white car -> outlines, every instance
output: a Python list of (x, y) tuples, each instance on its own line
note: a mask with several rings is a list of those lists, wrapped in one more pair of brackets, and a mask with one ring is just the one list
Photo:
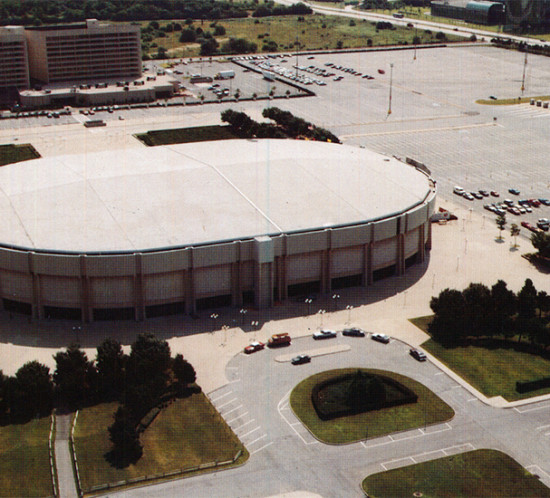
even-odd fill
[(335, 331), (327, 329), (322, 329), (313, 333), (313, 339), (318, 340), (323, 339), (334, 338), (338, 335)]
[(465, 191), (464, 190), (462, 187), (456, 186), (455, 186), (453, 190), (454, 193), (458, 195), (463, 195)]

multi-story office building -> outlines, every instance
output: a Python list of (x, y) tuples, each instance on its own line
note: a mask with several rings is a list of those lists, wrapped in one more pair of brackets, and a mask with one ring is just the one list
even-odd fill
[(140, 29), (138, 25), (123, 24), (106, 24), (90, 18), (85, 23), (51, 26), (30, 27), (25, 29), (28, 46), (30, 77), (47, 84), (68, 81), (78, 82), (93, 79), (105, 79), (123, 77), (140, 77), (142, 72), (141, 57)]
[(10, 26), (6, 27), (0, 27), (0, 89), (15, 88), (28, 88), (29, 84), (29, 76), (27, 52), (27, 46), (24, 28), (19, 26)]

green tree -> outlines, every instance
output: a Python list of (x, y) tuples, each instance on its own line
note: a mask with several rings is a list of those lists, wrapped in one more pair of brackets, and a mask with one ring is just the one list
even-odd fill
[(499, 235), (498, 240), (502, 240), (502, 232), (505, 228), (506, 224), (507, 223), (505, 214), (502, 214), (497, 216), (496, 220), (496, 224), (499, 230)]
[(99, 391), (103, 399), (116, 399), (121, 395), (124, 385), (125, 372), (124, 368), (126, 357), (123, 352), (121, 343), (114, 339), (110, 338), (106, 338), (97, 348), (96, 365), (98, 376), (98, 385)]
[(546, 258), (550, 258), (550, 235), (543, 232), (532, 233), (531, 242), (534, 248), (538, 250), (539, 255)]
[(524, 285), (518, 294), (518, 315), (516, 321), (516, 329), (519, 336), (517, 341), (521, 341), (522, 336), (525, 334), (531, 336), (530, 332), (533, 328), (533, 321), (536, 317), (537, 297), (537, 292), (531, 279), (526, 279)]
[(515, 293), (507, 288), (507, 284), (503, 280), (499, 280), (491, 287), (491, 297), (492, 305), (489, 311), (490, 319), (493, 326), (493, 330), (498, 334), (506, 336), (514, 335), (511, 324), (511, 317), (516, 313), (517, 307), (517, 299)]
[(520, 233), (520, 229), (516, 223), (512, 223), (511, 227), (510, 228), (510, 233), (513, 238), (514, 236), (514, 247), (517, 247), (517, 237)]
[(57, 392), (61, 399), (66, 402), (71, 406), (77, 407), (82, 405), (95, 399), (95, 383), (96, 371), (94, 365), (88, 359), (86, 354), (81, 350), (77, 344), (72, 344), (63, 352), (58, 352), (54, 357), (56, 364), (56, 369), (53, 375), (53, 379), (56, 385)]
[(550, 295), (548, 295), (546, 291), (539, 291), (537, 294), (537, 306), (539, 310), (539, 318), (542, 318), (543, 313), (545, 314), (549, 312), (550, 310)]
[(478, 283), (472, 283), (463, 291), (464, 303), (464, 326), (470, 335), (477, 336), (489, 335), (492, 325), (489, 319), (488, 311), (491, 307), (492, 302), (490, 290), (484, 284)]
[(195, 42), (195, 41), (197, 37), (195, 30), (191, 28), (184, 28), (186, 29), (182, 29), (179, 39), (180, 44), (181, 43), (186, 43)]
[(203, 56), (207, 56), (212, 55), (216, 53), (219, 45), (215, 38), (207, 38), (209, 39), (205, 39), (201, 42), (200, 55)]
[(108, 456), (112, 463), (119, 468), (123, 468), (135, 463), (140, 459), (143, 453), (143, 447), (139, 439), (139, 435), (137, 431), (137, 422), (130, 411), (126, 407), (122, 406), (116, 410), (113, 424), (108, 428), (110, 439), (113, 444), (113, 449)]
[(465, 325), (464, 321), (465, 311), (465, 305), (463, 293), (454, 289), (447, 288), (440, 293), (438, 297), (432, 297), (430, 303), (430, 307), (435, 314), (434, 318), (430, 324), (428, 331), (433, 338), (439, 342), (449, 344), (458, 342), (465, 336)]
[(183, 393), (188, 386), (196, 381), (196, 373), (192, 365), (186, 360), (185, 360), (181, 354), (177, 354), (172, 363), (172, 370), (177, 380), (177, 388), (179, 393)]
[(46, 366), (36, 361), (32, 361), (26, 363), (16, 371), (14, 382), (10, 382), (10, 406), (12, 414), (16, 420), (27, 420), (34, 417), (41, 417), (49, 414), (53, 406), (53, 401), (54, 387), (50, 373), (50, 369)]

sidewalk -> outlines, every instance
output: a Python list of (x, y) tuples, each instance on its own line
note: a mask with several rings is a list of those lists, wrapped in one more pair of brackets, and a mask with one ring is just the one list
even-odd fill
[(59, 498), (78, 498), (73, 469), (72, 460), (69, 448), (69, 439), (73, 412), (68, 414), (56, 415), (56, 425), (55, 456), (58, 478), (59, 492)]

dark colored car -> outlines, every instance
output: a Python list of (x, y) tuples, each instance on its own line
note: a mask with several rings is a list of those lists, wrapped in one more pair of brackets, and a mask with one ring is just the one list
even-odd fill
[(380, 334), (376, 333), (378, 334), (373, 334), (371, 337), (371, 339), (382, 343), (387, 344), (390, 342), (390, 338), (386, 335), (384, 334)]
[(305, 354), (301, 354), (291, 359), (291, 363), (294, 365), (298, 365), (311, 362), (311, 357)]
[(421, 362), (427, 360), (427, 358), (425, 354), (423, 352), (413, 348), (411, 348), (409, 352), (412, 357)]
[(347, 328), (342, 331), (342, 335), (346, 336), (357, 337), (364, 337), (366, 333), (362, 330), (354, 327), (355, 328)]
[(509, 190), (508, 188), (508, 192), (514, 195), (519, 195), (520, 193), (520, 191), (518, 189), (514, 188), (510, 188)]

